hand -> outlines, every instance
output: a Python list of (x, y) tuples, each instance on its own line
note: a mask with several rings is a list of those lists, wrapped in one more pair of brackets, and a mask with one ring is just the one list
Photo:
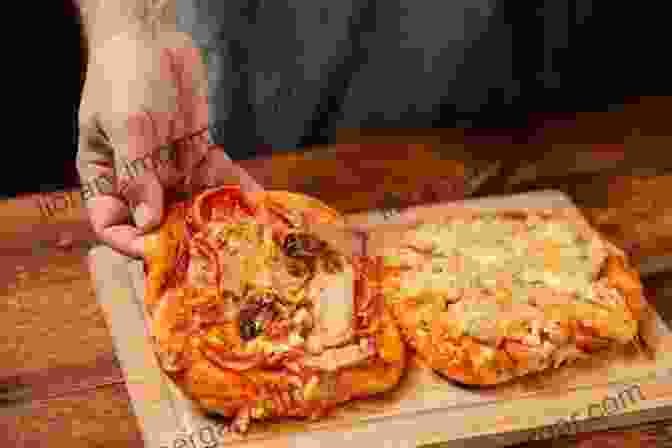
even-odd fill
[[(143, 32), (130, 32), (93, 49), (80, 109), (80, 139), (77, 164), (87, 198), (86, 202), (93, 228), (101, 240), (115, 249), (132, 257), (142, 257), (144, 250), (143, 234), (161, 224), (168, 191), (195, 192), (203, 188), (228, 183), (240, 184), (244, 191), (262, 190), (260, 186), (243, 170), (233, 163), (220, 146), (209, 144), (207, 90), (204, 64), (198, 51), (188, 35), (182, 33), (164, 32), (155, 37)], [(131, 210), (137, 227), (130, 224)]]

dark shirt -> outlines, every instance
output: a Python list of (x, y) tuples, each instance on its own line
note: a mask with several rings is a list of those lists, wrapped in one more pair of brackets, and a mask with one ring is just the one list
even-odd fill
[(217, 125), (214, 137), (236, 160), (269, 149), (290, 150), (300, 146), (333, 142), (336, 128), (514, 127), (526, 125), (527, 112), (590, 110), (621, 102), (624, 95), (634, 95), (631, 61), (644, 59), (635, 35), (624, 32), (630, 10), (611, 1), (598, 6), (591, 0), (548, 1), (458, 0), (338, 0), (182, 0), (177, 2), (179, 29), (190, 32), (206, 54), (210, 81), (211, 121)]

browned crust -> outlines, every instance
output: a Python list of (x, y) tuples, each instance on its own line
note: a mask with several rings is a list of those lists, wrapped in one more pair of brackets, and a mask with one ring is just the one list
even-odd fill
[[(653, 313), (648, 313), (648, 304), (644, 298), (643, 287), (638, 272), (629, 266), (625, 253), (601, 237), (588, 223), (578, 211), (569, 208), (544, 210), (522, 209), (507, 209), (494, 211), (498, 216), (516, 218), (525, 218), (532, 214), (537, 214), (546, 219), (555, 219), (568, 220), (577, 226), (581, 234), (587, 237), (597, 237), (603, 243), (608, 255), (603, 263), (602, 276), (607, 278), (608, 284), (619, 291), (624, 297), (632, 319), (638, 321), (640, 333), (645, 320), (654, 318)], [(493, 371), (482, 370), (477, 372), (469, 361), (456, 365), (450, 362), (452, 358), (438, 352), (438, 345), (431, 340), (435, 335), (434, 328), (432, 334), (418, 335), (417, 302), (412, 298), (402, 298), (390, 307), (408, 345), (414, 349), (427, 361), (431, 368), (447, 378), (467, 385), (480, 386), (489, 386), (504, 383), (517, 377), (509, 368), (504, 368), (505, 374), (498, 377)], [(484, 210), (475, 208), (450, 208), (447, 214), (440, 214), (438, 208), (432, 212), (418, 213), (418, 218), (409, 223), (393, 226), (400, 230), (414, 227), (429, 218), (439, 218), (442, 223), (455, 218), (471, 219), (483, 216)], [(516, 354), (508, 351), (504, 348), (496, 348), (496, 355), (503, 365), (510, 367), (516, 365)], [(466, 336), (455, 342), (456, 345), (468, 344), (479, 345), (479, 343)], [(633, 343), (639, 346), (641, 339), (639, 335)]]
[(166, 218), (160, 228), (145, 237), (145, 288), (144, 301), (150, 313), (154, 305), (158, 303), (170, 273), (174, 271), (179, 243), (184, 239), (186, 228), (185, 217), (189, 203), (182, 202), (170, 208), (166, 214)]
[(605, 276), (610, 286), (620, 291), (626, 300), (629, 309), (632, 314), (633, 319), (640, 321), (644, 317), (648, 304), (644, 298), (643, 287), (640, 277), (637, 271), (626, 264), (626, 259), (619, 256), (609, 256), (606, 261), (605, 266)]
[(325, 222), (332, 222), (343, 218), (339, 212), (325, 204), (319, 200), (303, 194), (293, 192), (278, 190), (274, 190), (260, 193), (250, 193), (247, 195), (260, 201), (264, 196), (271, 200), (282, 204), (291, 209), (302, 209), (319, 210), (320, 216)]
[[(193, 400), (206, 410), (231, 417), (263, 391), (271, 391), (281, 395), (288, 390), (290, 382), (287, 374), (257, 368), (240, 372), (221, 368), (213, 364), (196, 348), (191, 348), (190, 353), (193, 364), (180, 374), (169, 374), (176, 384)], [(405, 348), (395, 322), (385, 308), (375, 330), (370, 329), (378, 350), (378, 354), (371, 365), (341, 369), (337, 373), (336, 382), (341, 392), (333, 402), (319, 404), (319, 408), (329, 408), (348, 400), (380, 393), (395, 387), (401, 378), (406, 364)], [(146, 239), (146, 287), (145, 302), (151, 316), (154, 306), (160, 301), (168, 277), (175, 267), (178, 246), (186, 232), (185, 212), (192, 203), (184, 202), (171, 207), (163, 225)], [(310, 210), (318, 213), (318, 217), (326, 222), (332, 222), (342, 217), (336, 211), (323, 204), (318, 200), (301, 194), (282, 191), (249, 194), (249, 198), (255, 203), (269, 199), (294, 210)], [(295, 409), (292, 415), (304, 417), (320, 415), (320, 409)], [(364, 282), (365, 288), (378, 289), (378, 279), (365, 276)], [(214, 195), (221, 188), (204, 192), (193, 203), (199, 205), (203, 197)]]

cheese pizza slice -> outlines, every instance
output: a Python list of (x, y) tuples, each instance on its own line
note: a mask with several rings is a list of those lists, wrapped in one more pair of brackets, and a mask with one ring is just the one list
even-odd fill
[(245, 433), (251, 420), (284, 417), (320, 418), (340, 403), (390, 390), (398, 384), (405, 366), (405, 349), (396, 323), (384, 305), (379, 282), (382, 263), (362, 257), (345, 255), (307, 231), (311, 223), (335, 223), (341, 219), (338, 213), (316, 200), (299, 194), (275, 191), (243, 195), (237, 187), (228, 186), (203, 192), (192, 201), (180, 203), (173, 207), (159, 230), (148, 236), (145, 247), (146, 293), (145, 298), (156, 353), (163, 369), (186, 394), (206, 411), (234, 418), (234, 429)]
[(624, 253), (605, 241), (577, 213), (567, 210), (526, 210), (490, 211), (457, 209), (429, 221), (419, 221), (373, 235), (371, 242), (372, 252), (384, 257), (383, 291), (408, 343), (421, 355), (432, 369), (457, 382), (470, 385), (495, 385), (530, 373), (554, 368), (616, 346), (632, 344), (644, 349), (640, 334), (642, 321), (650, 316), (637, 273), (629, 267)]

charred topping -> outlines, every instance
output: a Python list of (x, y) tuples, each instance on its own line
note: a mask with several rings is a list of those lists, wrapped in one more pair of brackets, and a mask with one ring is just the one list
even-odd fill
[(342, 258), (337, 252), (330, 250), (325, 250), (321, 258), (322, 262), (322, 266), (325, 272), (332, 274), (338, 273), (343, 271), (344, 267)]
[(264, 293), (254, 294), (248, 297), (245, 302), (241, 305), (239, 317), (240, 327), (240, 335), (243, 340), (250, 340), (260, 335), (264, 329), (273, 319), (276, 315), (277, 311), (273, 304), (279, 297), (269, 292)]
[(240, 325), (240, 332), (241, 338), (245, 341), (247, 341), (255, 338), (261, 334), (263, 330), (257, 323), (257, 321), (253, 320), (242, 320), (241, 318)]
[(312, 273), (312, 268), (311, 264), (308, 260), (296, 258), (291, 257), (287, 256), (285, 262), (287, 269), (289, 274), (295, 277), (304, 277)]
[(285, 254), (291, 257), (301, 258), (306, 257), (314, 258), (322, 254), (327, 248), (327, 244), (323, 241), (310, 234), (302, 233), (290, 233), (285, 239), (283, 243), (283, 250)]
[(288, 258), (288, 265), (290, 274), (299, 277), (305, 275), (310, 272), (314, 273), (318, 261), (325, 272), (331, 274), (342, 272), (344, 268), (344, 264), (340, 255), (329, 247), (327, 243), (312, 235), (307, 233), (290, 233), (285, 239), (282, 246), (283, 252)]

